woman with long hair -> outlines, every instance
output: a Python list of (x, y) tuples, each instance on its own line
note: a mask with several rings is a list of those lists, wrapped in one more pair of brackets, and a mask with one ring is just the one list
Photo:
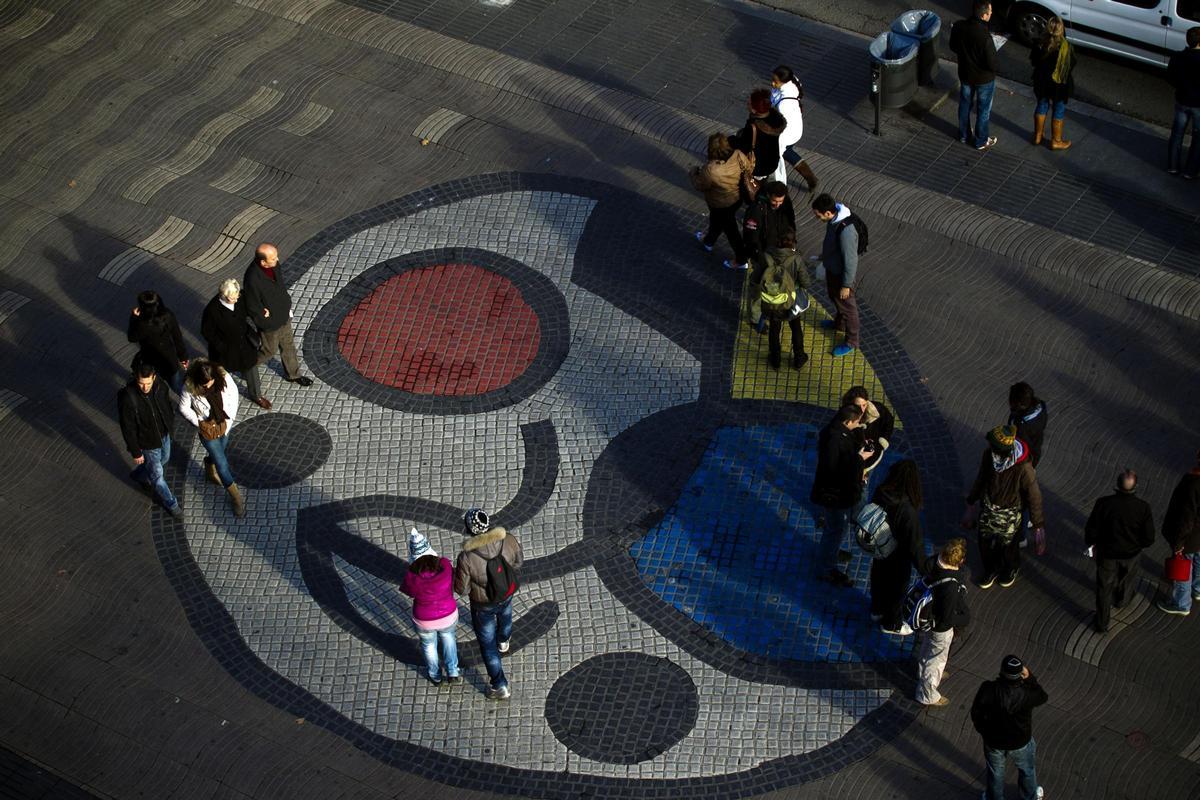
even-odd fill
[(160, 378), (164, 379), (179, 395), (182, 391), (183, 381), (182, 371), (187, 368), (188, 358), (179, 324), (173, 312), (167, 308), (156, 291), (146, 290), (139, 293), (136, 306), (132, 309), (127, 326), (127, 341), (138, 344), (143, 361), (152, 365)]
[(1072, 143), (1062, 138), (1066, 104), (1074, 88), (1072, 74), (1075, 64), (1074, 48), (1065, 38), (1063, 21), (1057, 17), (1051, 17), (1047, 23), (1045, 35), (1030, 51), (1030, 61), (1033, 68), (1033, 85), (1037, 103), (1034, 119), (1033, 144), (1038, 145), (1043, 141), (1046, 116), (1053, 106), (1051, 124), (1052, 136), (1048, 144), (1052, 150), (1066, 150)]
[(887, 557), (872, 559), (870, 574), (870, 600), (872, 619), (879, 622), (884, 633), (899, 635), (909, 635), (914, 631), (901, 619), (904, 601), (913, 567), (920, 569), (925, 559), (924, 544), (919, 514), (923, 504), (923, 496), (919, 473), (915, 461), (905, 460), (893, 464), (884, 480), (874, 492), (871, 501), (883, 509), (896, 547)]
[(714, 133), (708, 139), (706, 163), (692, 169), (691, 180), (694, 187), (703, 193), (709, 210), (709, 224), (707, 232), (696, 231), (695, 237), (709, 253), (722, 233), (726, 235), (738, 264), (746, 263), (748, 257), (736, 217), (737, 212), (741, 205), (740, 188), (743, 177), (750, 174), (752, 165), (746, 155), (733, 147), (727, 136), (721, 133)]
[(780, 65), (772, 72), (772, 104), (783, 116), (786, 121), (786, 126), (780, 137), (781, 157), (783, 161), (775, 175), (775, 179), (786, 183), (786, 165), (790, 165), (802, 176), (809, 192), (815, 192), (819, 181), (809, 166), (794, 148), (801, 138), (804, 130), (802, 101), (803, 97), (803, 87), (789, 66)]
[(189, 365), (179, 405), (180, 414), (196, 428), (206, 453), (205, 468), (208, 481), (225, 487), (235, 516), (242, 517), (245, 513), (244, 502), (231, 471), (225, 452), (229, 431), (236, 416), (238, 401), (238, 391), (235, 383), (223, 368), (205, 358), (196, 358)]

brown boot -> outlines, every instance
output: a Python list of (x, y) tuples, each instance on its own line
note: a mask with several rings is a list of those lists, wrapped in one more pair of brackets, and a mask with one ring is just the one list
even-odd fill
[(1051, 150), (1063, 150), (1067, 149), (1071, 146), (1071, 142), (1062, 139), (1063, 127), (1064, 121), (1059, 119), (1052, 120), (1052, 139), (1049, 145)]
[(236, 484), (232, 484), (227, 488), (232, 508), (236, 517), (240, 518), (245, 516), (245, 507), (243, 499)]
[(793, 166), (800, 174), (805, 181), (809, 192), (815, 192), (819, 181), (807, 163), (803, 160)]
[(1045, 123), (1047, 114), (1034, 114), (1034, 133), (1032, 143), (1035, 145), (1039, 145), (1043, 142)]
[(215, 463), (209, 461), (205, 463), (205, 469), (207, 480), (212, 483), (219, 486), (222, 484)]

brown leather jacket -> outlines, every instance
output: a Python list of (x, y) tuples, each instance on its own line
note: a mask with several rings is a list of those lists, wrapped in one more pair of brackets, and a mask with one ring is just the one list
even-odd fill
[(508, 534), (505, 528), (497, 526), (486, 532), (468, 538), (463, 546), (463, 551), (458, 555), (454, 579), (454, 590), (456, 594), (468, 594), (472, 606), (487, 606), (487, 589), (486, 561), (501, 554), (512, 568), (519, 570), (524, 560), (521, 546), (516, 537)]

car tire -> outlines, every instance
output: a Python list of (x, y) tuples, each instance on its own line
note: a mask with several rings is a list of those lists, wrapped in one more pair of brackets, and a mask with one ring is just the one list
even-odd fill
[(1026, 3), (1022, 3), (1013, 7), (1008, 16), (1008, 24), (1009, 30), (1013, 37), (1022, 44), (1028, 47), (1032, 47), (1040, 40), (1046, 29), (1047, 22), (1054, 14), (1042, 7)]

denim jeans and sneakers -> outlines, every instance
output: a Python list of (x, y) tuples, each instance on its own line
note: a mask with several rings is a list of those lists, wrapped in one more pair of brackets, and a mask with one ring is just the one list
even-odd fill
[[(976, 86), (965, 84), (960, 86), (959, 120), (959, 137), (961, 142), (971, 144), (978, 149), (985, 149), (995, 144), (998, 139), (988, 136), (991, 110), (995, 88), (995, 81)], [(971, 113), (976, 110), (976, 122), (972, 136)]]
[(488, 694), (488, 699), (507, 699), (511, 694), (507, 680), (503, 670), (501, 656), (501, 644), (506, 652), (512, 632), (512, 598), (494, 606), (473, 606), (471, 610), (473, 624), (480, 650), (490, 681), (491, 688)]
[(1157, 604), (1160, 610), (1177, 615), (1185, 615), (1189, 614), (1194, 600), (1200, 600), (1200, 553), (1184, 554), (1192, 562), (1191, 579), (1187, 581), (1173, 581), (1171, 585), (1171, 598), (1168, 602), (1160, 600)]
[(1035, 763), (1036, 751), (1036, 744), (1033, 738), (1026, 745), (1015, 750), (1007, 750), (995, 749), (984, 746), (986, 766), (986, 788), (983, 794), (984, 800), (1004, 800), (1004, 779), (1007, 759), (1011, 758), (1018, 771), (1018, 787), (1021, 800), (1038, 800), (1043, 797), (1043, 789), (1037, 784)]
[(159, 448), (142, 450), (143, 463), (136, 466), (130, 474), (131, 478), (145, 486), (149, 486), (167, 511), (176, 516), (182, 513), (180, 506), (165, 480), (164, 468), (171, 456), (171, 440), (169, 434), (163, 438)]
[(456, 625), (451, 625), (443, 629), (437, 630), (418, 629), (417, 631), (426, 665), (428, 679), (435, 685), (441, 685), (443, 663), (439, 656), (439, 644), (444, 658), (444, 669), (451, 683), (461, 683), (457, 650)]
[[(1195, 178), (1200, 172), (1200, 107), (1190, 107), (1176, 104), (1174, 117), (1168, 145), (1168, 160), (1167, 171), (1171, 174), (1177, 174), (1181, 168), (1185, 177)], [(1182, 162), (1182, 151), (1184, 135), (1190, 122), (1191, 128), (1191, 141), (1185, 166)]]

